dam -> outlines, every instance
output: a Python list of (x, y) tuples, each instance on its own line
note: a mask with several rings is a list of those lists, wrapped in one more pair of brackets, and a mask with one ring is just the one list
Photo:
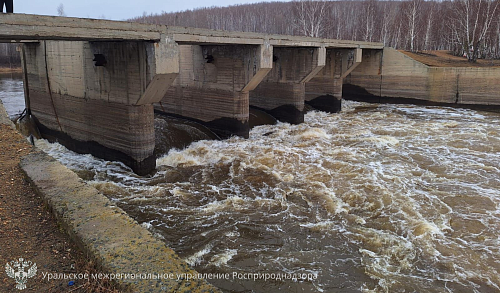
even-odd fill
[(43, 137), (56, 141), (79, 153), (90, 153), (100, 158), (122, 161), (140, 175), (146, 175), (155, 169), (154, 111), (187, 119), (206, 125), (221, 138), (234, 136), (249, 137), (249, 107), (254, 107), (270, 114), (280, 121), (295, 124), (304, 122), (304, 105), (308, 104), (316, 109), (332, 113), (339, 112), (344, 82), (358, 96), (398, 98), (414, 98), (440, 103), (498, 105), (500, 68), (431, 68), (379, 43), (361, 42), (251, 33), (229, 32), (190, 28), (99, 20), (16, 14), (7, 14), (0, 17), (0, 41), (22, 41), (22, 59), (27, 110), (37, 123)]
[(97, 20), (11, 14), (0, 17), (0, 41), (23, 41), (22, 50), (26, 103), (29, 112), (38, 124), (42, 136), (61, 143), (71, 149), (81, 153), (89, 153), (105, 159), (122, 161), (138, 174), (145, 175), (155, 169), (154, 146), (154, 110), (190, 119), (208, 126), (221, 137), (239, 136), (249, 137), (249, 107), (253, 106), (268, 112), (283, 122), (302, 123), (305, 101), (318, 109), (334, 112), (339, 110), (343, 78), (361, 63), (362, 51), (366, 49), (382, 50), (382, 44), (247, 33), (233, 33), (198, 29)]
[[(249, 280), (216, 280), (211, 282), (226, 292), (250, 290), (257, 292), (360, 292), (497, 292), (500, 287), (498, 259), (499, 199), (500, 142), (498, 114), (445, 107), (423, 107), (368, 104), (348, 102), (341, 104), (339, 87), (351, 88), (355, 94), (378, 101), (382, 99), (411, 98), (447, 104), (473, 104), (496, 105), (495, 69), (462, 69), (480, 85), (475, 89), (457, 69), (437, 69), (426, 66), (387, 48), (358, 48), (351, 43), (347, 59), (342, 83), (321, 83), (337, 70), (322, 69), (310, 80), (305, 82), (305, 103), (316, 103), (316, 108), (335, 112), (343, 108), (336, 116), (320, 110), (308, 113), (300, 124), (300, 109), (295, 102), (287, 102), (285, 114), (294, 114), (279, 120), (290, 122), (271, 126), (262, 126), (245, 133), (243, 123), (228, 123), (234, 128), (217, 128), (222, 124), (213, 123), (212, 128), (222, 134), (236, 132), (228, 141), (200, 141), (183, 150), (173, 151), (155, 161), (158, 172), (151, 177), (138, 176), (120, 164), (73, 153), (56, 144), (38, 140), (38, 147), (58, 159), (144, 226), (161, 238), (198, 272), (209, 273), (287, 272), (317, 274), (317, 281), (253, 282)], [(217, 100), (218, 106), (207, 109), (219, 94), (212, 94), (197, 112), (189, 108), (203, 91), (223, 93), (229, 91), (241, 97), (241, 89), (227, 86), (232, 76), (218, 66), (232, 43), (211, 47), (222, 32), (204, 31), (212, 36), (178, 36), (180, 62), (198, 63), (198, 72), (181, 70), (185, 64), (180, 63), (177, 77), (182, 76), (184, 81), (174, 79), (159, 101), (151, 104), (153, 110), (191, 118), (207, 125), (219, 118), (202, 116), (215, 111), (225, 112), (226, 99)], [(125, 132), (135, 114), (123, 110), (136, 105), (124, 106), (99, 114), (103, 105), (117, 106), (115, 101), (94, 104), (86, 110), (76, 107), (65, 107), (59, 99), (77, 98), (56, 92), (58, 84), (49, 77), (50, 91), (45, 92), (46, 105), (31, 106), (33, 116), (41, 122), (44, 107), (56, 140), (62, 142), (58, 120), (68, 136), (76, 135), (82, 125), (90, 124), (89, 129), (110, 127)], [(44, 27), (35, 32), (41, 40), (24, 40), (38, 54), (42, 53), (40, 75), (28, 75), (28, 86), (61, 68), (67, 70), (79, 67), (44, 67), (59, 60), (67, 45), (68, 52), (84, 52), (100, 41), (97, 36), (108, 37), (106, 42), (121, 43), (127, 42), (88, 24), (88, 33), (74, 31), (69, 20), (57, 30), (68, 34), (68, 40), (46, 40), (47, 52), (53, 50), (45, 62)], [(283, 104), (265, 105), (272, 100), (251, 96), (267, 78), (277, 78), (285, 86), (296, 85), (274, 67), (288, 57), (285, 52), (273, 55), (273, 66), (255, 89), (248, 92), (248, 104), (272, 113)], [(88, 66), (107, 74), (114, 58), (104, 50), (86, 52)], [(146, 29), (139, 34), (120, 32), (123, 39), (132, 34), (131, 42), (157, 43), (138, 39), (151, 36)], [(178, 92), (187, 97), (186, 101), (172, 102), (171, 96)], [(129, 117), (116, 126), (114, 114)], [(93, 103), (89, 90), (88, 97), (79, 98), (79, 103)], [(158, 78), (168, 79), (169, 71), (163, 70)], [(325, 64), (333, 56), (326, 47)], [(269, 45), (279, 47), (277, 39), (269, 39)], [(317, 46), (305, 57), (313, 60)], [(433, 82), (444, 76), (448, 76), (444, 84)], [(223, 116), (235, 122), (243, 116)], [(281, 37), (284, 42), (295, 37)], [(107, 118), (102, 124), (94, 121)], [(209, 43), (196, 43), (208, 39)]]

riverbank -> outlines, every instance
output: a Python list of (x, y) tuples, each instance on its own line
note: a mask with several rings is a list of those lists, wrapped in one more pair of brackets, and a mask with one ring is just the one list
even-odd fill
[[(5, 208), (0, 210), (0, 223), (11, 224), (1, 230), (0, 247), (7, 248), (9, 253), (2, 254), (0, 261), (5, 263), (22, 258), (37, 264), (38, 272), (33, 281), (36, 292), (135, 292), (220, 292), (216, 288), (199, 278), (193, 279), (197, 274), (168, 247), (111, 202), (94, 188), (85, 183), (73, 172), (48, 155), (28, 144), (26, 138), (14, 130), (1, 103), (0, 104), (0, 145), (1, 195)], [(88, 276), (76, 280), (57, 278), (55, 286), (53, 280), (43, 279), (47, 274)], [(9, 293), (16, 282), (5, 275), (2, 276), (4, 283), (10, 284)], [(48, 242), (49, 250), (42, 246)], [(72, 288), (68, 288), (70, 281), (77, 281), (71, 284)], [(97, 279), (89, 276), (103, 276)], [(118, 273), (121, 277), (111, 277)], [(51, 242), (52, 235), (57, 238)]]
[[(11, 127), (6, 119), (1, 119), (0, 124), (0, 246), (2, 252), (0, 256), (0, 265), (23, 258), (37, 264), (38, 270), (37, 275), (27, 281), (27, 288), (32, 292), (98, 292), (119, 293), (110, 282), (105, 280), (97, 280), (93, 282), (82, 280), (48, 280), (43, 278), (43, 272), (86, 273), (92, 274), (97, 272), (94, 263), (71, 241), (45, 206), (42, 199), (33, 189), (27, 181), (19, 165), (21, 157), (32, 153), (33, 149), (26, 139)], [(2, 284), (0, 292), (13, 292), (15, 287), (15, 280), (2, 273), (0, 279)], [(0, 116), (5, 117), (3, 107), (0, 103)], [(69, 281), (76, 281), (72, 286), (68, 285)]]
[(0, 65), (0, 74), (9, 73), (22, 73), (22, 68), (20, 67), (1, 67)]

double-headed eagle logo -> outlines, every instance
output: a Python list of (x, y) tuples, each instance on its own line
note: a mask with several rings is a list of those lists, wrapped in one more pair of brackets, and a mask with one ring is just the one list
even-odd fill
[[(16, 281), (16, 289), (22, 290), (26, 288), (26, 283), (28, 279), (33, 277), (36, 275), (37, 269), (36, 263), (32, 263), (31, 261), (27, 261), (22, 258), (18, 258), (20, 259), (6, 264), (5, 269), (6, 273), (10, 278), (14, 278)], [(25, 271), (27, 268), (27, 272)]]

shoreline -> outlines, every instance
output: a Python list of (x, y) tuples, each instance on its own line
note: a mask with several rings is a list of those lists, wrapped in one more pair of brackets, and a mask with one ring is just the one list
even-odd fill
[[(19, 133), (5, 111), (2, 103), (0, 100), (0, 146), (2, 150), (0, 154), (0, 222), (0, 246), (2, 250), (0, 257), (0, 262), (4, 264), (22, 257), (39, 265), (40, 271), (34, 276), (34, 280), (29, 280), (27, 286), (32, 292), (60, 292), (71, 290), (76, 293), (93, 292), (100, 292), (119, 293), (117, 285), (108, 280), (100, 280), (91, 281), (71, 279), (75, 282), (73, 286), (67, 285), (70, 280), (52, 279), (44, 278), (42, 273), (63, 271), (69, 273), (97, 273), (101, 272), (94, 260), (90, 259), (61, 229), (55, 217), (44, 204), (43, 199), (29, 183), (19, 165), (21, 158), (36, 151), (27, 141), (26, 138)], [(5, 274), (0, 279), (9, 293), (14, 290), (16, 281)]]
[(22, 73), (22, 67), (0, 67), (0, 74), (19, 73)]
[[(71, 292), (206, 292), (221, 292), (203, 279), (179, 278), (182, 274), (192, 276), (199, 275), (174, 253), (164, 242), (157, 239), (147, 230), (114, 205), (94, 188), (86, 184), (73, 172), (46, 154), (29, 144), (26, 139), (14, 128), (0, 100), (0, 143), (5, 152), (0, 152), (0, 185), (9, 188), (0, 188), (0, 232), (8, 237), (0, 237), (0, 247), (7, 248), (0, 257), (3, 264), (23, 257), (39, 265), (40, 270), (36, 277), (36, 282), (30, 281), (28, 286), (38, 292), (49, 291), (57, 287), (62, 292), (69, 286), (75, 286)], [(90, 275), (120, 273), (126, 277), (97, 279), (85, 278), (81, 279), (73, 276), (80, 273)], [(44, 279), (42, 272), (52, 274), (62, 274), (63, 270), (66, 275), (73, 274), (69, 279)], [(146, 274), (153, 274), (162, 273), (162, 279), (156, 277), (146, 278), (127, 277), (127, 275)], [(4, 276), (0, 280), (13, 287), (16, 281)], [(45, 218), (41, 219), (43, 209)], [(17, 242), (22, 239), (22, 246)]]

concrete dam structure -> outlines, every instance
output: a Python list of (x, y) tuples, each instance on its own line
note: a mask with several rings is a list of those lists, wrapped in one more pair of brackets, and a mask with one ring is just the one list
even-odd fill
[(429, 104), (462, 105), (470, 106), (481, 105), (496, 107), (500, 105), (500, 67), (431, 67), (419, 62), (392, 48), (385, 48), (381, 50), (364, 50), (363, 55), (363, 61), (344, 81), (348, 95), (368, 101), (385, 102), (411, 100), (418, 100)]
[[(0, 41), (18, 41), (23, 43), (22, 50), (26, 104), (28, 111), (38, 124), (42, 136), (53, 141), (57, 141), (76, 152), (89, 153), (104, 159), (122, 161), (140, 175), (149, 174), (155, 167), (155, 154), (154, 111), (202, 123), (223, 138), (233, 136), (249, 137), (249, 108), (254, 107), (265, 111), (281, 121), (295, 124), (303, 122), (305, 103), (319, 110), (337, 112), (340, 108), (344, 83), (363, 89), (362, 94), (373, 96), (402, 97), (454, 102), (464, 103), (474, 103), (473, 91), (480, 87), (488, 87), (488, 93), (478, 92), (490, 103), (499, 103), (496, 79), (500, 74), (498, 69), (463, 69), (459, 72), (450, 68), (438, 69), (430, 68), (392, 49), (385, 48), (379, 43), (347, 41), (301, 37), (234, 32), (100, 20), (16, 14), (2, 14), (0, 18)], [(477, 77), (470, 82), (469, 76)]]
[(27, 108), (37, 123), (43, 137), (56, 141), (77, 152), (89, 153), (104, 159), (122, 161), (140, 175), (148, 174), (155, 168), (154, 145), (154, 110), (199, 122), (209, 127), (222, 138), (234, 135), (249, 137), (249, 107), (254, 106), (264, 110), (285, 122), (298, 123), (303, 121), (304, 103), (308, 102), (317, 108), (333, 112), (338, 111), (342, 89), (342, 79), (360, 63), (362, 49), (382, 49), (382, 44), (248, 33), (239, 33), (111, 21), (16, 14), (7, 14), (0, 17), (0, 41), (23, 41), (22, 54)]

